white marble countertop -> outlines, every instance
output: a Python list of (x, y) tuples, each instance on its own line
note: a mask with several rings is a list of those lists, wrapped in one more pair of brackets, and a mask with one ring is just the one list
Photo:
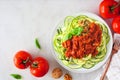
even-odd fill
[[(86, 11), (94, 13), (99, 15), (99, 3), (103, 0), (0, 0), (0, 45), (0, 64), (1, 62), (0, 69), (0, 80), (15, 80), (9, 75), (12, 73), (17, 73), (22, 75), (23, 76), (23, 80), (54, 80), (51, 76), (51, 72), (54, 67), (60, 66), (55, 60), (51, 54), (50, 46), (50, 38), (51, 34), (58, 22), (66, 16), (72, 14), (78, 13), (81, 11)], [(14, 66), (13, 61), (13, 57), (18, 50), (25, 50), (31, 53), (34, 57), (37, 56), (42, 56), (46, 58), (49, 61), (50, 67), (49, 71), (44, 77), (40, 78), (33, 77), (30, 73), (29, 69), (21, 70), (18, 69)], [(79, 74), (70, 72), (66, 70), (61, 67), (64, 71), (64, 72), (68, 72), (72, 75), (73, 79), (74, 80), (94, 80), (98, 72), (99, 74), (100, 70), (100, 69), (94, 72), (86, 74)], [(42, 50), (37, 49), (35, 45), (34, 40), (36, 38), (38, 38), (42, 47)], [(63, 80), (63, 75), (60, 79), (56, 79), (59, 80)]]

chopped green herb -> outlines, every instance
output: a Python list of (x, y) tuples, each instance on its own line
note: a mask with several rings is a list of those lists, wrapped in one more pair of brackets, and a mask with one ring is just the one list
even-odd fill
[(35, 40), (36, 47), (40, 49), (41, 49), (40, 43), (39, 42), (37, 38)]
[(60, 30), (60, 33), (62, 33), (61, 27), (59, 30)]
[(22, 76), (18, 74), (10, 74), (13, 78), (18, 79), (22, 79)]
[(59, 31), (59, 29), (57, 29), (57, 33), (60, 34)]
[(57, 28), (57, 33), (60, 34), (62, 33), (62, 31), (60, 27), (58, 30)]

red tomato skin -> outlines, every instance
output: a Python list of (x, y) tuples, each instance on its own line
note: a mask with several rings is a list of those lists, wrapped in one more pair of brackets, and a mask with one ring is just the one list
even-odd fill
[(106, 1), (115, 1), (113, 0), (103, 0)]
[(119, 13), (120, 8), (119, 10), (120, 7), (119, 6), (115, 8), (113, 9), (115, 10), (111, 10), (111, 7), (117, 5), (119, 3), (113, 0), (105, 0), (101, 2), (99, 8), (99, 12), (100, 14), (104, 19), (113, 18), (119, 15), (120, 11)]
[[(35, 76), (36, 77), (41, 77), (45, 75), (48, 71), (49, 70), (49, 66), (48, 62), (45, 58), (41, 57), (38, 57), (34, 59), (33, 62), (30, 66), (30, 70), (31, 74)], [(36, 63), (37, 63), (37, 67), (34, 67), (33, 64)]]
[(112, 27), (113, 31), (120, 34), (120, 16), (118, 16), (114, 18), (112, 22)]
[[(15, 60), (13, 60), (16, 67), (20, 69), (24, 69), (28, 67), (28, 65), (29, 67), (32, 61), (32, 56), (30, 55), (31, 54), (25, 51), (21, 51), (23, 50), (19, 51), (15, 54), (14, 59)], [(29, 58), (28, 62), (24, 63), (21, 63), (24, 61), (28, 59)]]

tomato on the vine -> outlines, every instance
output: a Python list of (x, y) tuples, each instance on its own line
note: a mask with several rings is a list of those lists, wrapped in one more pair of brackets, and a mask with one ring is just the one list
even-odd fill
[(30, 66), (30, 70), (31, 74), (35, 76), (36, 77), (41, 77), (45, 75), (48, 71), (49, 70), (49, 66), (48, 62), (45, 58), (41, 57), (36, 57), (38, 58), (35, 58)]
[(120, 14), (119, 16), (115, 17), (112, 22), (112, 25), (113, 31), (120, 34)]
[(32, 56), (30, 55), (31, 54), (25, 51), (19, 51), (15, 54), (14, 59), (14, 63), (16, 67), (20, 69), (24, 69), (28, 67), (28, 65), (29, 67), (32, 61)]
[(101, 2), (99, 6), (99, 12), (102, 17), (106, 19), (109, 18), (113, 18), (117, 16), (117, 14), (118, 16), (120, 12), (120, 8), (118, 2), (117, 2), (113, 0), (105, 0)]

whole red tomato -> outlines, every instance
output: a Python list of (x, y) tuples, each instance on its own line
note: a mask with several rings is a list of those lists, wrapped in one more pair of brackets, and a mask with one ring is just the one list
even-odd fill
[(105, 0), (101, 2), (99, 8), (99, 12), (102, 17), (106, 19), (108, 18), (112, 18), (117, 16), (118, 15), (119, 15), (120, 8), (117, 2), (113, 0)]
[(31, 53), (29, 53), (25, 51), (19, 51), (15, 54), (14, 59), (14, 63), (16, 67), (20, 69), (24, 69), (28, 67), (28, 65), (29, 67), (32, 61), (32, 58), (30, 54)]
[(112, 22), (112, 27), (114, 31), (115, 32), (120, 34), (120, 16), (118, 16), (114, 18)]
[(35, 76), (36, 77), (41, 77), (45, 75), (48, 71), (49, 69), (49, 65), (47, 60), (42, 57), (38, 57), (34, 59), (32, 64), (30, 66), (30, 70), (31, 74)]

